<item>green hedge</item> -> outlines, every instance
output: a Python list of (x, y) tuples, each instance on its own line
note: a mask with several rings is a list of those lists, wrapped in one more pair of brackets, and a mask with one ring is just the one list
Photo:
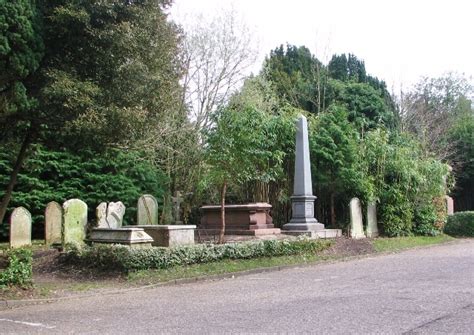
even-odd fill
[(447, 223), (445, 227), (444, 232), (449, 235), (456, 236), (474, 237), (474, 211), (466, 211), (464, 212), (458, 212), (452, 215), (448, 216)]
[(0, 288), (4, 288), (10, 286), (29, 287), (32, 283), (32, 250), (28, 249), (12, 249), (7, 252), (8, 264), (7, 268), (0, 272)]
[(266, 257), (314, 253), (330, 246), (331, 242), (319, 240), (299, 239), (294, 241), (282, 240), (268, 240), (264, 241), (218, 245), (208, 244), (170, 248), (157, 247), (136, 249), (118, 245), (99, 245), (78, 249), (73, 248), (66, 253), (65, 258), (66, 263), (88, 267), (93, 267), (105, 270), (113, 269), (127, 272), (130, 271), (152, 269), (164, 269), (176, 266), (212, 262), (225, 259), (247, 259), (259, 257)]

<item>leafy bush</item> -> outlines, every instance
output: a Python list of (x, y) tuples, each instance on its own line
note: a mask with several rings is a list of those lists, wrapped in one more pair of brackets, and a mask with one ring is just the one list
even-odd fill
[(25, 249), (21, 248), (19, 249), (12, 249), (8, 251), (7, 256), (8, 260), (8, 264), (7, 268), (0, 273), (0, 289), (9, 286), (29, 287), (32, 283), (32, 253), (31, 249)]
[(466, 211), (464, 212), (457, 212), (452, 215), (448, 216), (447, 223), (445, 227), (444, 232), (449, 235), (456, 236), (474, 237), (474, 211)]
[[(23, 206), (31, 212), (33, 221), (33, 232), (35, 236), (41, 236), (44, 218), (44, 210), (48, 202), (55, 201), (61, 204), (65, 201), (72, 198), (79, 198), (87, 203), (90, 221), (94, 219), (96, 206), (103, 201), (121, 201), (128, 207), (123, 220), (129, 224), (133, 224), (136, 216), (136, 203), (139, 196), (145, 193), (153, 194), (159, 200), (164, 193), (167, 179), (162, 172), (145, 161), (137, 153), (112, 150), (100, 155), (87, 151), (77, 154), (67, 151), (54, 151), (38, 146), (25, 164), (23, 171), (19, 176), (9, 207), (9, 213), (16, 207)], [(11, 168), (10, 155), (7, 151), (0, 150), (0, 197), (5, 188)], [(5, 229), (0, 228), (0, 234), (6, 235)]]
[(437, 223), (438, 218), (435, 206), (433, 203), (428, 203), (415, 209), (414, 214), (414, 226), (413, 230), (415, 234), (420, 235), (430, 236), (434, 236), (438, 235), (441, 231), (439, 226)]
[(312, 253), (322, 250), (329, 246), (331, 242), (318, 240), (300, 239), (295, 241), (281, 240), (271, 240), (233, 244), (225, 244), (221, 245), (205, 244), (172, 248), (155, 247), (151, 248), (135, 249), (118, 245), (100, 245), (79, 249), (74, 248), (68, 251), (65, 257), (65, 263), (80, 265), (87, 267), (94, 267), (105, 270), (112, 269), (123, 271), (128, 271), (152, 269), (164, 269), (176, 266), (211, 262), (226, 259), (247, 259), (259, 257), (268, 257)]

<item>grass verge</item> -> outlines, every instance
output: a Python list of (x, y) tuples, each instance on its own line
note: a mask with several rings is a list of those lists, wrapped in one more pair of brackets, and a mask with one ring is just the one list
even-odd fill
[(206, 276), (229, 274), (233, 273), (258, 269), (282, 266), (301, 265), (314, 263), (328, 258), (317, 254), (299, 254), (301, 255), (270, 257), (265, 257), (252, 259), (234, 260), (223, 260), (211, 263), (197, 264), (186, 266), (179, 266), (167, 269), (153, 270), (142, 270), (131, 272), (127, 275), (127, 279), (130, 283), (143, 285), (161, 282), (166, 282), (181, 279), (188, 279)]
[(416, 247), (425, 246), (444, 243), (455, 240), (454, 238), (444, 234), (436, 236), (412, 236), (408, 237), (386, 238), (378, 238), (373, 240), (373, 246), (376, 252), (386, 252), (397, 251)]

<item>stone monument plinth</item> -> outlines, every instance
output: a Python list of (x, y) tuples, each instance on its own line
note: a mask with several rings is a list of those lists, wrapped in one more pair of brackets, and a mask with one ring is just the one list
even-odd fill
[(301, 114), (296, 123), (297, 127), (296, 138), (294, 185), (293, 196), (291, 196), (292, 206), (292, 216), (290, 222), (283, 226), (283, 230), (290, 231), (314, 231), (324, 229), (324, 225), (318, 222), (314, 216), (314, 202), (316, 198), (312, 192), (312, 181), (310, 161), (308, 133), (307, 122), (306, 118)]
[[(269, 235), (280, 234), (280, 229), (274, 227), (272, 218), (269, 213), (272, 206), (267, 203), (251, 203), (247, 204), (241, 204), (225, 205), (226, 221), (226, 226), (225, 235)], [(211, 233), (218, 233), (221, 226), (221, 205), (207, 205), (200, 208), (202, 216), (199, 229)]]

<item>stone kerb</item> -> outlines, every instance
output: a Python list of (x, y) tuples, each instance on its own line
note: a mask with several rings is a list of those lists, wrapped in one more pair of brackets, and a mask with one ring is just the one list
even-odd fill
[(158, 203), (155, 197), (151, 195), (145, 194), (140, 197), (137, 202), (137, 225), (158, 225)]
[(54, 201), (47, 203), (45, 211), (45, 244), (48, 245), (57, 244), (61, 244), (61, 232), (63, 224), (63, 210), (60, 204)]
[(79, 199), (70, 199), (63, 204), (63, 219), (64, 217), (62, 236), (62, 242), (63, 246), (70, 243), (73, 244), (80, 245), (84, 244), (85, 234), (86, 236), (87, 216), (87, 204)]
[(360, 201), (358, 198), (352, 198), (349, 205), (350, 207), (350, 232), (351, 238), (358, 239), (367, 237), (364, 235), (363, 225), (362, 213)]
[(17, 248), (25, 246), (31, 246), (32, 217), (29, 211), (23, 207), (19, 207), (15, 208), (10, 217), (10, 248)]

